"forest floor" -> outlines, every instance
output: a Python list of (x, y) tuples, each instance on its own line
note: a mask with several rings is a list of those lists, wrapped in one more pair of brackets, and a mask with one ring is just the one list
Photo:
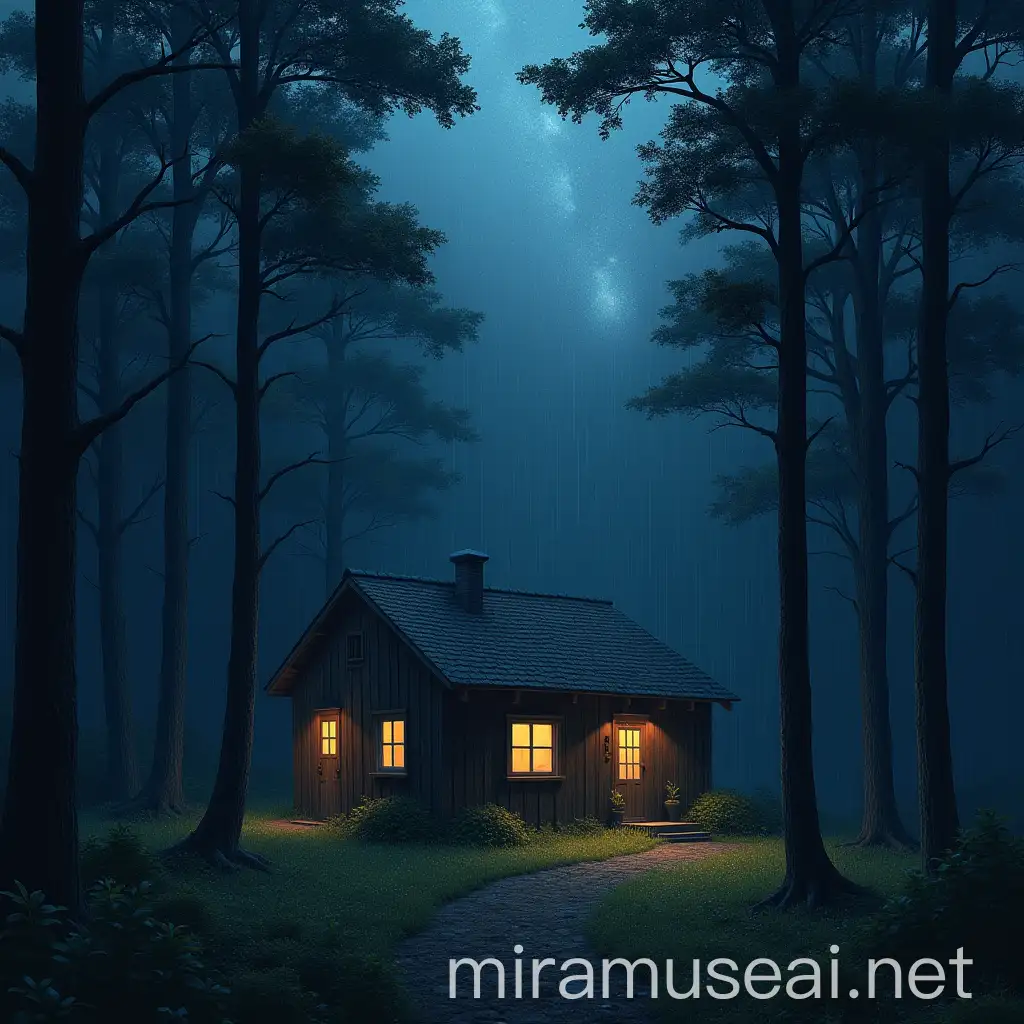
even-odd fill
[[(382, 1004), (401, 1001), (391, 956), (399, 940), (425, 928), (443, 904), (505, 877), (583, 861), (596, 861), (653, 849), (656, 844), (649, 836), (632, 829), (609, 830), (595, 836), (543, 836), (527, 846), (503, 849), (367, 844), (342, 840), (323, 827), (292, 826), (279, 810), (248, 815), (243, 831), (242, 847), (270, 859), (269, 873), (247, 870), (224, 874), (200, 863), (178, 864), (158, 882), (161, 899), (179, 908), (189, 903), (197, 921), (183, 921), (204, 932), (211, 949), (231, 949), (230, 972), (261, 972), (264, 985), (275, 972), (283, 988), (295, 980), (291, 970), (328, 951), (336, 951), (336, 982), (356, 985), (391, 988), (393, 992), (366, 992), (380, 999), (380, 1015), (370, 1018), (382, 1024), (389, 1019)], [(167, 820), (137, 820), (127, 823), (150, 851), (166, 850), (193, 828), (198, 818), (186, 816)], [(81, 823), (83, 840), (102, 838), (117, 822), (95, 814), (84, 814)]]
[[(235, 993), (248, 984), (275, 1024), (316, 1020), (300, 1008), (313, 990), (341, 1006), (345, 1022), (383, 1024), (420, 1016), (431, 996), (423, 990), (423, 965), (408, 967), (453, 920), (467, 922), (496, 948), (453, 948), (451, 956), (501, 957), (513, 985), (510, 921), (530, 926), (512, 938), (524, 946), (526, 992), (532, 956), (588, 956), (600, 968), (598, 957), (650, 958), (657, 963), (676, 962), (675, 989), (688, 988), (692, 961), (728, 957), (741, 965), (768, 956), (785, 970), (790, 960), (807, 955), (826, 965), (831, 944), (840, 946), (839, 960), (857, 947), (867, 915), (876, 904), (852, 904), (831, 912), (751, 913), (751, 907), (776, 887), (784, 873), (784, 855), (778, 839), (659, 847), (633, 830), (612, 830), (593, 838), (546, 836), (525, 847), (506, 849), (366, 845), (340, 839), (325, 829), (290, 825), (280, 811), (247, 818), (242, 845), (270, 859), (270, 873), (243, 870), (225, 875), (201, 864), (177, 865), (159, 882), (160, 898), (188, 916)], [(791, 1010), (806, 1009), (785, 999), (677, 1000), (665, 998), (663, 974), (661, 999), (636, 1001), (628, 1016), (600, 1009), (601, 999), (564, 1005), (575, 1009), (551, 1021), (627, 1020), (669, 1022), (697, 1019), (708, 1024), (753, 1024), (767, 1019), (790, 1020)], [(864, 851), (830, 843), (830, 852), (843, 873), (883, 897), (898, 891), (918, 858), (881, 851)], [(443, 1021), (543, 1024), (549, 1017), (483, 1005), (447, 1008)], [(194, 817), (130, 824), (151, 851), (169, 847), (195, 824)], [(86, 814), (82, 837), (103, 836), (115, 822)], [(925, 1024), (960, 1020), (923, 1006), (908, 1019)], [(816, 1020), (844, 1021), (818, 1002)], [(1004, 1024), (998, 1010), (970, 1023)], [(432, 982), (435, 988), (447, 985), (447, 975)], [(487, 969), (482, 983), (493, 984)]]

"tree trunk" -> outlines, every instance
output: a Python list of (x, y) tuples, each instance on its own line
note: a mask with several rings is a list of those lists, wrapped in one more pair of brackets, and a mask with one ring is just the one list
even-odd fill
[[(127, 645), (122, 576), (124, 525), (122, 521), (123, 451), (121, 428), (117, 423), (106, 430), (97, 443), (97, 544), (100, 632), (106, 735), (106, 764), (105, 797), (112, 801), (125, 801), (135, 792), (138, 784), (131, 697), (127, 669)], [(97, 289), (98, 407), (103, 414), (116, 408), (122, 400), (118, 291), (105, 272)], [(118, 203), (121, 168), (119, 132), (109, 118), (102, 118), (98, 131), (98, 213), (100, 225), (107, 225), (119, 215)], [(101, 30), (100, 68), (109, 61), (114, 45), (113, 12), (111, 8)]]
[[(184, 807), (183, 772), (184, 736), (184, 712), (188, 658), (188, 597), (190, 540), (189, 525), (189, 479), (192, 402), (192, 378), (187, 367), (169, 380), (166, 413), (163, 531), (164, 574), (159, 692), (152, 766), (146, 784), (134, 804), (157, 814), (180, 813)], [(172, 75), (171, 153), (178, 159), (172, 170), (173, 199), (180, 204), (173, 209), (169, 265), (169, 303), (168, 350), (171, 363), (186, 358), (191, 342), (192, 319), (191, 300), (193, 240), (198, 210), (185, 202), (194, 193), (191, 162), (191, 134), (194, 119), (190, 75)], [(192, 28), (186, 10), (182, 8), (173, 13), (171, 50), (184, 46)], [(178, 63), (189, 63), (190, 55), (179, 56)]]
[[(898, 813), (894, 784), (887, 655), (888, 577), (888, 475), (884, 379), (877, 390), (873, 383), (866, 394), (862, 389), (862, 416), (854, 445), (859, 479), (858, 502), (858, 554), (855, 567), (860, 651), (860, 681), (863, 757), (863, 813), (857, 845), (902, 848), (912, 844)], [(861, 345), (865, 335), (858, 331), (858, 351), (861, 373), (881, 371), (881, 348), (879, 344), (879, 367), (866, 368), (865, 361), (873, 362), (872, 344)]]
[[(106, 766), (105, 797), (113, 801), (124, 801), (134, 793), (138, 783), (131, 699), (127, 669), (127, 640), (122, 585), (123, 524), (122, 515), (123, 447), (120, 425), (114, 425), (105, 431), (97, 446), (97, 495), (98, 501), (97, 542), (100, 629), (106, 732)], [(99, 403), (101, 411), (113, 410), (121, 399), (119, 346), (117, 323), (117, 294), (112, 287), (104, 283), (99, 290)]]
[[(863, 760), (863, 811), (857, 845), (903, 848), (912, 843), (899, 815), (894, 786), (889, 684), (887, 666), (889, 544), (889, 511), (887, 414), (889, 406), (884, 363), (884, 285), (881, 279), (883, 239), (876, 144), (869, 140), (859, 152), (861, 222), (857, 230), (854, 297), (857, 337), (857, 408), (848, 410), (858, 487), (858, 548), (855, 565), (860, 653), (860, 683)], [(877, 89), (878, 18), (875, 4), (869, 0), (861, 16), (860, 59), (862, 82), (867, 89)]]
[[(952, 211), (949, 181), (950, 146), (944, 122), (930, 143), (922, 165), (922, 291), (918, 345), (918, 510), (915, 636), (915, 681), (921, 823), (921, 851), (926, 869), (955, 844), (959, 827), (953, 770), (947, 688), (946, 622), (949, 456), (949, 388), (946, 341), (949, 291), (949, 229)], [(956, 65), (956, 0), (929, 0), (926, 87), (940, 99), (949, 102)]]
[[(245, 808), (253, 739), (258, 629), (258, 597), (260, 565), (260, 524), (259, 325), (261, 294), (260, 175), (247, 161), (240, 166), (237, 217), (239, 271), (236, 341), (236, 462), (234, 496), (235, 539), (230, 646), (225, 714), (218, 770), (210, 802), (198, 826), (184, 844), (220, 866), (240, 864), (263, 867), (264, 859), (240, 850), (239, 843)], [(259, 114), (259, 68), (260, 22), (256, 0), (241, 0), (239, 7), (239, 54), (238, 129), (245, 132)]]
[[(837, 871), (827, 855), (821, 836), (815, 785), (812, 734), (812, 700), (809, 652), (806, 475), (807, 423), (807, 357), (801, 205), (801, 188), (803, 157), (799, 123), (794, 117), (780, 124), (775, 200), (777, 205), (780, 320), (778, 422), (776, 440), (779, 486), (778, 503), (780, 607), (779, 661), (781, 738), (781, 777), (786, 873), (782, 886), (766, 903), (784, 908), (799, 904), (815, 907), (830, 903), (852, 886)], [(790, 25), (776, 33), (780, 66), (775, 86), (783, 93), (795, 91), (799, 84), (799, 55)]]
[(80, 906), (76, 788), (77, 728), (76, 712), (75, 637), (77, 426), (77, 319), (82, 270), (79, 230), (83, 193), (84, 109), (83, 84), (83, 0), (37, 0), (35, 36), (37, 102), (35, 157), (29, 198), (23, 355), (23, 403), (19, 474), (19, 526), (17, 556), (17, 607), (12, 735), (0, 846), (0, 887), (7, 889), (16, 880), (77, 912)]
[(326, 404), (326, 423), (329, 462), (325, 522), (326, 570), (326, 596), (330, 595), (340, 582), (345, 568), (346, 468), (344, 461), (346, 450), (346, 426), (347, 410), (341, 398), (344, 394), (344, 326), (336, 321), (331, 327), (333, 336), (327, 350), (330, 395)]

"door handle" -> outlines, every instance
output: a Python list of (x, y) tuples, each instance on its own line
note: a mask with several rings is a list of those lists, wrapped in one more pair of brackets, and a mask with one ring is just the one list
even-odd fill
[(318, 763), (317, 772), (318, 776), (323, 776), (323, 765), (322, 761)]

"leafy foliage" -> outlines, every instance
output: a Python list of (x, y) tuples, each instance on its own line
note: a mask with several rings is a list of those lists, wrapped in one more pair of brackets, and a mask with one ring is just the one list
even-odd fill
[(104, 839), (90, 837), (82, 846), (80, 858), (82, 883), (88, 886), (110, 879), (121, 886), (137, 887), (145, 883), (152, 883), (161, 877), (162, 871), (158, 861), (145, 846), (138, 834), (125, 824), (118, 824), (112, 828)]
[(964, 833), (956, 849), (942, 859), (934, 876), (916, 872), (910, 876), (904, 892), (889, 902), (880, 913), (865, 944), (873, 957), (888, 956), (907, 964), (923, 956), (946, 960), (963, 946), (966, 956), (974, 960), (972, 978), (983, 979), (988, 990), (1005, 985), (1018, 994), (1024, 993), (1024, 966), (1018, 953), (1016, 938), (1024, 912), (1024, 840), (1013, 835), (993, 813), (981, 813), (975, 826)]
[(7, 913), (0, 939), (0, 1018), (20, 1024), (71, 1017), (81, 1021), (152, 1020), (162, 1015), (212, 1024), (223, 1022), (227, 990), (202, 960), (203, 948), (187, 929), (157, 916), (151, 903), (148, 883), (129, 888), (108, 880), (91, 887), (87, 922), (72, 921), (64, 908), (50, 904), (41, 892), (30, 892), (19, 883), (15, 891), (1, 893)]
[(498, 804), (486, 804), (479, 806), (463, 808), (452, 822), (449, 831), (450, 839), (454, 844), (490, 847), (506, 847), (527, 845), (533, 838), (533, 831), (519, 815)]
[(392, 843), (430, 843), (438, 837), (438, 826), (428, 809), (411, 797), (397, 796), (393, 797), (371, 798), (365, 797), (348, 815), (335, 820), (331, 826), (334, 832), (341, 837), (369, 842)]
[(687, 818), (712, 834), (743, 836), (768, 835), (777, 829), (777, 817), (765, 800), (758, 800), (735, 791), (722, 789), (709, 791), (699, 796), (687, 813)]

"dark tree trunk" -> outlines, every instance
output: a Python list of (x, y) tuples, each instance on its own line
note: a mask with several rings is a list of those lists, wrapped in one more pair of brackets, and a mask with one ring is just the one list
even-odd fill
[[(131, 695), (128, 679), (126, 626), (123, 598), (123, 445), (121, 427), (117, 423), (106, 430), (97, 443), (97, 546), (100, 632), (106, 735), (105, 797), (112, 801), (125, 801), (135, 792), (138, 782)], [(96, 292), (98, 311), (97, 350), (97, 394), (99, 411), (106, 414), (122, 402), (120, 335), (118, 320), (118, 291), (105, 272)], [(98, 130), (98, 215), (101, 226), (112, 222), (120, 213), (118, 202), (121, 165), (119, 132), (109, 118), (102, 118)], [(109, 64), (114, 42), (112, 8), (101, 29), (100, 69)]]
[[(187, 367), (168, 381), (165, 444), (165, 475), (163, 525), (164, 580), (161, 625), (161, 659), (153, 760), (147, 781), (135, 804), (156, 814), (181, 813), (183, 806), (184, 713), (188, 658), (189, 508), (189, 480), (192, 402), (192, 379)], [(173, 199), (180, 204), (173, 208), (169, 266), (168, 352), (171, 362), (182, 361), (190, 350), (192, 323), (191, 297), (193, 242), (198, 210), (186, 201), (194, 194), (190, 156), (194, 117), (190, 75), (178, 74), (171, 77), (172, 107), (170, 130), (171, 153), (179, 159), (172, 170)], [(174, 13), (171, 47), (176, 50), (186, 42), (192, 26), (183, 7)], [(183, 65), (191, 60), (188, 54), (177, 59)]]
[(23, 404), (19, 472), (19, 526), (17, 556), (17, 608), (12, 735), (0, 846), (0, 887), (9, 888), (15, 879), (77, 912), (80, 904), (76, 794), (77, 721), (76, 716), (75, 634), (77, 426), (77, 316), (83, 264), (79, 235), (83, 193), (84, 112), (83, 81), (83, 0), (37, 0), (35, 38), (37, 93), (35, 158), (29, 197), (23, 354)]
[[(263, 859), (240, 850), (239, 843), (245, 808), (253, 739), (256, 675), (260, 559), (260, 528), (259, 319), (262, 290), (260, 212), (260, 175), (245, 161), (240, 168), (237, 216), (239, 273), (236, 340), (236, 462), (234, 496), (235, 537), (230, 646), (225, 714), (218, 770), (210, 802), (198, 826), (184, 844), (220, 866), (240, 864), (264, 866)], [(260, 22), (256, 0), (241, 0), (239, 7), (239, 50), (238, 129), (244, 132), (259, 115), (259, 68)]]
[(860, 651), (860, 680), (863, 756), (863, 812), (858, 844), (906, 847), (911, 841), (899, 816), (894, 787), (887, 654), (889, 512), (888, 507), (888, 463), (886, 425), (887, 400), (882, 359), (881, 331), (876, 309), (866, 308), (864, 329), (858, 328), (858, 367), (860, 379), (860, 414), (854, 438), (854, 456), (858, 477), (858, 552), (855, 563)]
[[(765, 902), (783, 908), (800, 904), (816, 907), (833, 902), (842, 892), (851, 888), (829, 859), (821, 836), (815, 785), (812, 733), (812, 699), (809, 652), (806, 474), (807, 426), (807, 353), (801, 205), (801, 189), (803, 158), (799, 123), (795, 117), (780, 124), (775, 198), (777, 206), (780, 319), (778, 419), (776, 441), (779, 484), (778, 526), (779, 532), (780, 625), (779, 655), (781, 740), (781, 777), (786, 874), (781, 888)], [(799, 55), (790, 23), (777, 33), (779, 68), (776, 87), (785, 94), (799, 86)]]
[[(881, 278), (883, 244), (876, 145), (869, 140), (859, 153), (861, 222), (857, 231), (854, 296), (857, 337), (857, 379), (855, 407), (847, 408), (858, 487), (858, 541), (855, 566), (860, 654), (860, 682), (863, 760), (863, 810), (858, 845), (902, 848), (912, 843), (900, 818), (895, 794), (887, 658), (889, 547), (890, 538), (889, 511), (887, 414), (889, 406), (884, 360), (884, 306), (886, 287)], [(878, 20), (875, 4), (869, 0), (861, 16), (860, 61), (862, 80), (867, 89), (877, 89)]]
[(326, 405), (326, 424), (329, 462), (325, 518), (326, 576), (326, 595), (330, 595), (339, 584), (345, 568), (346, 492), (346, 467), (344, 462), (347, 438), (346, 425), (347, 409), (342, 399), (345, 387), (344, 372), (344, 326), (336, 321), (331, 327), (333, 336), (328, 345), (328, 370), (330, 382), (330, 395)]
[[(922, 291), (918, 345), (918, 511), (915, 637), (915, 680), (921, 827), (921, 850), (926, 869), (931, 870), (936, 859), (955, 844), (959, 826), (952, 759), (947, 687), (946, 622), (949, 456), (949, 388), (946, 339), (949, 291), (949, 229), (952, 211), (949, 181), (950, 146), (944, 123), (930, 140), (922, 167)], [(949, 101), (956, 67), (956, 0), (929, 0), (926, 85), (940, 100)]]
[[(97, 446), (97, 547), (100, 629), (106, 733), (106, 798), (115, 801), (127, 800), (135, 791), (138, 783), (131, 696), (128, 680), (126, 627), (122, 585), (122, 566), (124, 524), (122, 520), (123, 445), (120, 425), (114, 425), (105, 431)], [(116, 290), (104, 283), (99, 290), (99, 405), (103, 412), (114, 409), (121, 399), (120, 369)]]

